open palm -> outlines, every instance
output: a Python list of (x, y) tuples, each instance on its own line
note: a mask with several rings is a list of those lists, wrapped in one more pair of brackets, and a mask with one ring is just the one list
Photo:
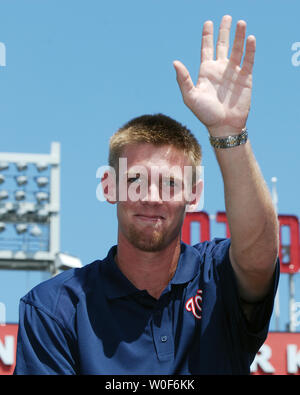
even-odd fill
[(238, 22), (234, 41), (230, 57), (228, 59), (229, 41), (231, 22), (231, 17), (227, 15), (222, 18), (216, 49), (216, 58), (214, 61), (213, 28), (213, 23), (210, 21), (205, 22), (203, 27), (201, 53), (201, 62), (197, 84), (194, 85), (187, 69), (181, 62), (175, 60), (174, 65), (177, 75), (177, 79), (183, 98), (184, 102), (198, 118), (208, 129), (213, 136), (223, 136), (227, 133), (239, 133), (245, 125), (250, 108), (252, 84), (252, 71), (254, 62), (255, 46), (255, 36), (248, 36), (246, 43), (246, 50), (242, 65), (241, 65), (244, 49), (244, 45), (246, 29), (246, 24), (243, 20)]

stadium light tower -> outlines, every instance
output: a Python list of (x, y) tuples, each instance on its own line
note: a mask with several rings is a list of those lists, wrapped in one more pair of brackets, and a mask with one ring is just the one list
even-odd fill
[(50, 154), (4, 153), (0, 151), (0, 269), (12, 269), (49, 271), (53, 276), (60, 270), (64, 270), (74, 267), (81, 267), (82, 265), (79, 259), (70, 255), (61, 253), (60, 248), (60, 146), (59, 142), (52, 142)]

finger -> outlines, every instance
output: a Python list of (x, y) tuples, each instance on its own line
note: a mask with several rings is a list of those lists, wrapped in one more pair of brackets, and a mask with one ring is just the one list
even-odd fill
[(239, 21), (237, 24), (236, 30), (235, 37), (231, 53), (230, 60), (234, 64), (239, 66), (241, 62), (244, 50), (244, 44), (246, 32), (246, 22), (244, 21)]
[(218, 38), (216, 48), (216, 58), (219, 59), (223, 59), (227, 58), (229, 47), (230, 28), (231, 28), (232, 17), (228, 15), (224, 15), (221, 21)]
[(203, 26), (202, 36), (201, 55), (201, 62), (213, 60), (214, 56), (214, 52), (213, 33), (213, 22), (211, 21), (206, 21)]
[(181, 92), (184, 98), (194, 87), (194, 85), (187, 69), (180, 61), (175, 61), (174, 60), (173, 65), (176, 71), (177, 79)]
[(242, 66), (242, 70), (241, 70), (243, 74), (251, 74), (253, 69), (255, 53), (256, 49), (256, 41), (255, 37), (252, 35), (247, 38), (246, 45), (246, 50), (245, 55)]

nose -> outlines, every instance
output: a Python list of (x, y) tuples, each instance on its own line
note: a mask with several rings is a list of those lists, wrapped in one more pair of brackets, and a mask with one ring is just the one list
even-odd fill
[(147, 189), (146, 187), (145, 195), (142, 197), (141, 201), (145, 203), (147, 202), (150, 203), (154, 203), (158, 204), (162, 203), (161, 191), (160, 188), (159, 181), (157, 182), (148, 180), (149, 184)]

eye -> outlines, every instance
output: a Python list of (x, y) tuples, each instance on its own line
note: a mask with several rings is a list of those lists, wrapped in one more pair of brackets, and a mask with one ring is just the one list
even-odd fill
[(177, 182), (175, 179), (174, 179), (167, 178), (163, 179), (163, 185), (168, 187), (172, 187), (172, 188), (176, 187), (178, 183)]
[(132, 176), (128, 176), (127, 181), (129, 184), (136, 182), (140, 182), (140, 175), (135, 175), (137, 176), (132, 177), (134, 176), (130, 177)]

